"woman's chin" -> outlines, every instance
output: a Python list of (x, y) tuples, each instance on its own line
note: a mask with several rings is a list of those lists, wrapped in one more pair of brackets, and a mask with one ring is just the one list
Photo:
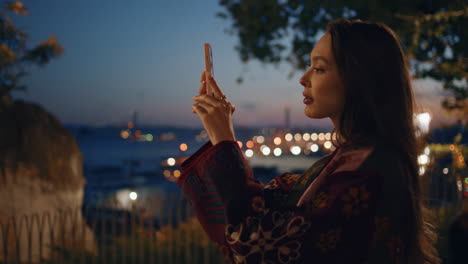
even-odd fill
[(310, 118), (315, 118), (315, 116), (312, 110), (310, 105), (305, 105), (304, 112), (305, 116), (309, 117)]
[(307, 117), (315, 119), (321, 119), (327, 117), (322, 115), (321, 115), (313, 110), (311, 106), (312, 105), (306, 105), (304, 109), (304, 113)]

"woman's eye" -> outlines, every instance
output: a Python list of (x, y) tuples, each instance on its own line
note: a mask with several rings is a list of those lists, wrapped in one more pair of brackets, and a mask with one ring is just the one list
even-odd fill
[(322, 73), (325, 71), (323, 69), (317, 68), (313, 68), (314, 71), (318, 73)]

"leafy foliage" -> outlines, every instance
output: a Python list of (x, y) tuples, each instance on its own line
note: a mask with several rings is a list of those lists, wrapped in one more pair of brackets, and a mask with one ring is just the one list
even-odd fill
[(23, 32), (16, 28), (11, 18), (7, 13), (13, 13), (17, 15), (27, 15), (28, 11), (20, 1), (10, 1), (3, 4), (0, 10), (0, 105), (5, 104), (11, 101), (9, 94), (13, 89), (20, 90), (26, 90), (25, 86), (21, 84), (22, 78), (27, 75), (27, 66), (32, 65), (44, 66), (53, 58), (59, 56), (63, 53), (63, 47), (57, 43), (55, 36), (51, 35), (47, 41), (42, 42), (35, 47), (30, 49), (25, 46), (29, 36)]
[[(392, 1), (380, 0), (329, 0), (325, 1), (315, 0), (220, 0), (219, 4), (226, 9), (216, 15), (220, 18), (232, 21), (232, 26), (225, 31), (230, 34), (239, 36), (239, 43), (235, 47), (244, 63), (252, 59), (265, 63), (277, 64), (284, 61), (294, 67), (288, 78), (292, 78), (295, 72), (306, 69), (310, 51), (317, 41), (317, 37), (325, 28), (327, 23), (340, 17), (383, 22), (397, 32), (410, 59), (413, 73), (415, 78), (431, 77), (442, 82), (445, 88), (451, 91), (453, 96), (445, 99), (442, 104), (448, 110), (459, 110), (461, 119), (467, 119), (468, 107), (467, 99), (468, 81), (468, 4), (467, 0), (415, 0), (411, 1), (399, 0)], [(290, 43), (289, 49), (284, 45), (285, 41)]]

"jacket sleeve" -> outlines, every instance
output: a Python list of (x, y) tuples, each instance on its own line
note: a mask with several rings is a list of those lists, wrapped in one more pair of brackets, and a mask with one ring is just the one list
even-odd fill
[(340, 173), (330, 175), (317, 186), (311, 199), (301, 207), (291, 206), (286, 203), (291, 188), (302, 175), (287, 173), (281, 174), (265, 185), (253, 178), (252, 170), (235, 141), (224, 141), (208, 147), (183, 164), (181, 177), (177, 181), (185, 196), (192, 202), (194, 211), (206, 233), (220, 249), (231, 263), (303, 263), (331, 263), (342, 261), (349, 263), (359, 263), (366, 259), (369, 247), (372, 240), (375, 207), (378, 199), (379, 182), (375, 172), (344, 171)]

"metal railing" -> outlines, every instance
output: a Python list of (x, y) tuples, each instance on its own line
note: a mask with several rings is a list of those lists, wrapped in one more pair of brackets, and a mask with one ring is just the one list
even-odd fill
[(170, 264), (187, 263), (226, 263), (223, 255), (209, 239), (194, 216), (191, 208), (185, 200), (172, 195), (151, 197), (154, 208), (139, 208), (135, 206), (128, 210), (119, 209), (115, 204), (108, 203), (104, 205), (88, 206), (51, 211), (47, 211), (41, 214), (14, 216), (0, 219), (0, 263), (101, 263), (166, 263)]

